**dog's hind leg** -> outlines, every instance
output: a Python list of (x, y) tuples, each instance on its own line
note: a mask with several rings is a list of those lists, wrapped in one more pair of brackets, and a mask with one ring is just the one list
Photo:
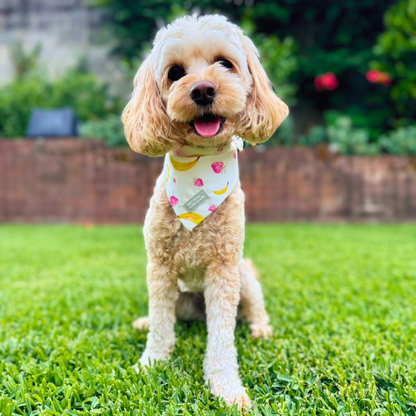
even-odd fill
[(257, 273), (254, 266), (250, 260), (243, 260), (239, 266), (241, 285), (240, 298), (239, 315), (238, 317), (249, 324), (253, 338), (267, 338), (272, 335), (272, 329), (269, 323), (269, 317), (266, 311), (261, 286), (256, 277)]
[(204, 293), (185, 292), (181, 292), (178, 299), (176, 303), (176, 316), (178, 320), (188, 321), (199, 320), (206, 320), (205, 302)]
[[(206, 320), (205, 305), (205, 301), (203, 293), (181, 292), (177, 301), (176, 302), (176, 307), (175, 311), (177, 319), (185, 321), (202, 320)], [(140, 331), (149, 330), (149, 320), (148, 316), (144, 316), (137, 319), (133, 322), (133, 327)]]
[(134, 321), (133, 322), (133, 328), (134, 328), (140, 331), (148, 330), (150, 325), (149, 322), (149, 317), (147, 316), (142, 316), (144, 317), (140, 317)]

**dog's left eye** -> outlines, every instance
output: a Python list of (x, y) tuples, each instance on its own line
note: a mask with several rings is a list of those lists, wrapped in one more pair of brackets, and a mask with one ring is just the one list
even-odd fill
[(176, 81), (183, 77), (186, 74), (184, 69), (177, 65), (175, 65), (171, 67), (168, 73), (168, 78), (172, 81)]
[(222, 58), (220, 58), (216, 61), (218, 62), (223, 66), (228, 69), (230, 69), (234, 66), (233, 65), (229, 60)]

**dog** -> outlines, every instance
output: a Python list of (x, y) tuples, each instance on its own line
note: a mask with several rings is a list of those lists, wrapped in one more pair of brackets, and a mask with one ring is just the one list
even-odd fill
[(157, 360), (167, 360), (174, 348), (175, 340), (174, 326), (176, 319), (206, 318), (208, 334), (206, 355), (204, 361), (204, 377), (213, 395), (222, 397), (228, 405), (237, 404), (240, 410), (252, 404), (239, 376), (234, 336), (237, 314), (249, 324), (253, 338), (268, 338), (272, 333), (261, 290), (252, 262), (243, 259), (244, 227), (244, 195), (239, 183), (237, 155), (241, 145), (241, 138), (253, 145), (267, 141), (288, 114), (288, 108), (277, 96), (260, 62), (257, 49), (240, 28), (219, 15), (181, 17), (157, 33), (150, 55), (143, 62), (134, 79), (134, 91), (122, 115), (127, 141), (134, 151), (150, 156), (165, 156), (165, 167), (157, 182), (144, 223), (144, 236), (148, 259), (147, 278), (149, 297), (149, 315), (135, 321), (134, 326), (140, 330), (149, 329), (145, 350), (141, 356), (139, 369), (151, 365)]

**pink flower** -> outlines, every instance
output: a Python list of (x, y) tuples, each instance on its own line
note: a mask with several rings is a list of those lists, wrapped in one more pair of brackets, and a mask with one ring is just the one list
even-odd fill
[(389, 86), (391, 83), (391, 79), (390, 75), (386, 72), (380, 72), (379, 77), (379, 82), (385, 86)]
[(217, 208), (215, 204), (214, 204), (212, 205), (207, 209), (211, 212), (214, 212)]
[(369, 82), (374, 83), (379, 83), (384, 85), (385, 86), (389, 86), (391, 83), (391, 79), (390, 75), (386, 72), (382, 72), (377, 70), (368, 70), (366, 74), (366, 78)]
[(177, 205), (178, 201), (178, 199), (174, 196), (172, 195), (170, 198), (170, 202), (172, 207), (175, 207)]
[(333, 90), (337, 88), (339, 84), (339, 83), (335, 75), (331, 72), (327, 72), (327, 73), (320, 75), (315, 78), (314, 83), (315, 86), (318, 91), (329, 90)]
[(194, 185), (198, 187), (203, 187), (204, 185), (204, 183), (202, 179), (201, 178), (197, 178), (195, 179), (194, 177)]
[(369, 82), (374, 83), (378, 82), (379, 76), (379, 71), (375, 70), (368, 70), (366, 74), (366, 78)]

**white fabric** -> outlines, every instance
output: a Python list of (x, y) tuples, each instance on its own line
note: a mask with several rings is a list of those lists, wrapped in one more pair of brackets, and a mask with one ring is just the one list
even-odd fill
[(166, 189), (168, 198), (176, 214), (187, 229), (191, 230), (217, 209), (233, 190), (239, 180), (238, 157), (238, 150), (242, 150), (243, 143), (241, 138), (235, 137), (232, 142), (224, 147), (212, 148), (200, 148), (189, 146), (184, 146), (170, 153), (165, 156), (164, 176), (166, 181)]

